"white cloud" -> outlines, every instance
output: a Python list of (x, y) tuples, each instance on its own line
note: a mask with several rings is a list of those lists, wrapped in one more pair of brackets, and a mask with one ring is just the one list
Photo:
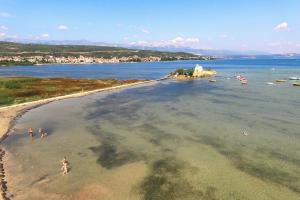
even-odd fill
[(288, 28), (288, 23), (287, 22), (283, 22), (277, 25), (272, 29), (275, 31), (282, 31)]
[(45, 33), (41, 35), (41, 38), (48, 38), (50, 35), (47, 33)]
[(5, 12), (0, 12), (0, 17), (10, 17), (11, 15), (9, 13)]
[(268, 44), (268, 46), (273, 47), (277, 47), (281, 45), (281, 43), (277, 42), (272, 42)]
[(3, 30), (8, 30), (8, 28), (6, 26), (2, 25), (1, 27), (0, 25), (0, 29)]
[(60, 25), (56, 28), (58, 28), (58, 30), (64, 31), (70, 29), (66, 26), (64, 25)]
[(195, 48), (199, 47), (200, 41), (200, 39), (195, 37), (190, 37), (186, 38), (180, 37), (176, 37), (176, 38), (168, 40), (150, 41), (138, 41), (130, 42), (129, 45), (134, 46), (138, 45), (136, 46), (153, 47), (191, 47)]
[(197, 43), (201, 42), (200, 41), (200, 39), (198, 38), (188, 38), (187, 37), (186, 42)]
[(143, 28), (140, 30), (144, 33), (149, 34), (151, 32), (147, 29)]
[(44, 33), (40, 35), (34, 37), (34, 39), (38, 40), (43, 39), (49, 38), (51, 36), (47, 33)]
[(6, 34), (7, 33), (1, 32), (0, 33), (0, 38), (5, 36)]

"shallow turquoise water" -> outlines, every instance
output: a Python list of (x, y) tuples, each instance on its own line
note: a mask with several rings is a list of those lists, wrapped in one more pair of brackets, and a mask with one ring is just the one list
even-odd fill
[[(165, 81), (155, 84), (93, 95), (51, 103), (30, 111), (17, 121), (15, 130), (3, 143), (11, 159), (8, 171), (13, 174), (10, 190), (17, 199), (39, 199), (47, 197), (51, 199), (95, 199), (165, 199), (300, 199), (300, 88), (292, 86), (292, 82), (270, 85), (265, 83), (295, 75), (300, 75), (300, 69), (296, 67), (261, 67), (239, 69), (235, 67), (218, 70), (217, 83), (210, 83), (206, 80), (184, 81)], [(40, 127), (45, 128), (49, 135), (42, 140), (36, 135), (32, 141), (26, 134), (27, 127), (32, 127), (36, 130)], [(61, 176), (59, 161), (66, 155), (71, 164), (70, 175)], [(237, 73), (245, 75), (249, 81), (249, 85), (242, 85), (232, 77)], [(242, 135), (243, 131), (248, 132), (247, 136)]]

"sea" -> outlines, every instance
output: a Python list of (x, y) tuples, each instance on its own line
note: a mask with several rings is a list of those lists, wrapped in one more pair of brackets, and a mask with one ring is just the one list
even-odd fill
[[(68, 77), (79, 78), (96, 78), (141, 79), (147, 80), (158, 79), (178, 68), (190, 68), (198, 64), (217, 71), (216, 82), (209, 82), (208, 79), (181, 81), (169, 80), (117, 90), (98, 93), (82, 97), (53, 102), (28, 111), (17, 120), (9, 135), (1, 145), (6, 151), (5, 171), (8, 175), (8, 191), (13, 199), (40, 199), (143, 200), (291, 200), (300, 200), (300, 87), (292, 86), (296, 82), (288, 79), (293, 76), (300, 76), (300, 59), (244, 59), (239, 60), (187, 61), (165, 62), (73, 65), (16, 66), (0, 68), (0, 76)], [(68, 160), (70, 169), (68, 175), (63, 175), (61, 169), (63, 156)], [(249, 84), (243, 85), (234, 76), (241, 75), (247, 78)], [(47, 136), (41, 139), (36, 131), (41, 127), (47, 132)], [(30, 126), (34, 129), (35, 135), (32, 139), (28, 137), (27, 130)], [(277, 79), (286, 79), (286, 82), (276, 83)]]

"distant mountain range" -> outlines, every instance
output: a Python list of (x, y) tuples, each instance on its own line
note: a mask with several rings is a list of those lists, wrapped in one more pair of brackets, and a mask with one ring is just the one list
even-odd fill
[[(242, 55), (270, 55), (270, 53), (263, 52), (259, 51), (234, 51), (230, 50), (212, 49), (198, 49), (186, 47), (174, 47), (170, 46), (166, 47), (154, 47), (134, 46), (128, 46), (127, 44), (127, 48), (130, 47), (135, 49), (152, 50), (156, 50), (174, 52), (186, 52), (195, 54), (200, 55), (209, 55), (222, 57), (223, 56)], [(124, 47), (126, 46), (125, 44)]]
[(277, 58), (300, 58), (300, 54), (290, 53), (292, 54), (273, 54), (266, 52), (253, 50), (241, 51), (237, 51), (217, 49), (200, 49), (185, 47), (166, 46), (164, 47), (151, 47), (118, 43), (114, 43), (94, 42), (87, 40), (37, 40), (23, 39), (7, 38), (2, 41), (22, 43), (42, 44), (61, 45), (82, 45), (101, 46), (120, 47), (133, 49), (148, 50), (160, 51), (169, 52), (183, 52), (190, 53), (198, 55), (207, 56), (212, 56), (220, 58), (248, 58), (258, 59)]

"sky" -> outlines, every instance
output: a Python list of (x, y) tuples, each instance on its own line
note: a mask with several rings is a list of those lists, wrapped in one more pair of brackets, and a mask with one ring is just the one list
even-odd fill
[(223, 49), (239, 51), (254, 50), (275, 53), (300, 53), (300, 0), (179, 0), (71, 0), (0, 0), (0, 40), (7, 38), (13, 38), (17, 40), (87, 40), (96, 42), (115, 43), (120, 43), (128, 45), (134, 45), (158, 47), (172, 46), (177, 47), (187, 47), (203, 49)]

